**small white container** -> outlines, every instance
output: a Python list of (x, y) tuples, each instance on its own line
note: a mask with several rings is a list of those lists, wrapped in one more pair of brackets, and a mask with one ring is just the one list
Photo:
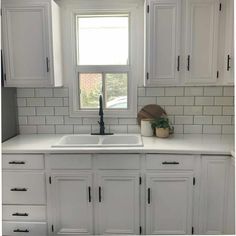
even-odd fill
[(149, 137), (153, 136), (153, 130), (151, 126), (151, 122), (154, 120), (150, 119), (144, 119), (142, 120), (141, 121), (141, 135), (144, 136)]

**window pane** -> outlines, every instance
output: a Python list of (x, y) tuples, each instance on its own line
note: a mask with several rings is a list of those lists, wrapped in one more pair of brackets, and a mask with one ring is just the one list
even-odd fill
[(84, 109), (93, 108), (98, 108), (99, 106), (99, 95), (101, 94), (102, 90), (102, 74), (98, 73), (81, 73), (79, 74), (80, 94), (80, 107)]
[(128, 34), (129, 19), (128, 15), (113, 16), (109, 16), (103, 15), (99, 16), (77, 16), (77, 41), (78, 39), (77, 48), (77, 57), (78, 65), (128, 65), (128, 52), (129, 32)]
[(105, 75), (105, 86), (106, 92), (105, 90), (106, 100), (106, 108), (117, 109), (127, 109), (128, 107), (128, 98), (127, 94), (128, 88), (127, 77), (127, 73), (122, 73), (120, 74), (116, 73), (112, 74), (110, 73)]

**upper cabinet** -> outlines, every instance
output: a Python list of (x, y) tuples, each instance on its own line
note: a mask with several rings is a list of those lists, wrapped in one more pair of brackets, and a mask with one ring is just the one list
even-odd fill
[(217, 54), (218, 32), (219, 5), (219, 3), (217, 0), (186, 0), (186, 16), (185, 20), (186, 28), (185, 30), (186, 36), (185, 52), (186, 56), (186, 83), (192, 83), (196, 84), (201, 83), (215, 83), (217, 79)]
[(147, 10), (147, 66), (147, 85), (151, 85), (164, 84), (168, 83), (173, 84), (177, 83), (179, 79), (180, 63), (180, 47), (181, 25), (181, 1), (177, 0), (152, 0), (148, 1)]
[(24, 0), (20, 1), (16, 0), (3, 0), (2, 5), (3, 29), (3, 54), (5, 86), (10, 87), (37, 87), (62, 86), (62, 70), (60, 34), (60, 14), (58, 5), (53, 0), (39, 0), (41, 1)]
[[(205, 0), (146, 0), (146, 66), (145, 85), (149, 86), (162, 85), (219, 85), (228, 84), (233, 81), (233, 1)], [(223, 36), (220, 37), (221, 31), (221, 26), (224, 30)]]

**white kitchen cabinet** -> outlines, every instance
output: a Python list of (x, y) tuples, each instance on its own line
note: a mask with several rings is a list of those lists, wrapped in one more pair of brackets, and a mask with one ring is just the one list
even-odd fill
[(175, 173), (171, 172), (167, 173), (166, 172), (162, 173), (148, 173), (146, 177), (146, 232), (148, 235), (153, 234), (191, 234), (192, 230), (192, 209), (193, 187), (193, 174), (190, 172), (183, 172)]
[(185, 82), (193, 84), (207, 83), (208, 84), (215, 83), (217, 79), (217, 55), (218, 39), (218, 35), (219, 7), (219, 0), (186, 0), (186, 16), (185, 20), (186, 28), (186, 42), (185, 49), (186, 69)]
[(139, 193), (139, 174), (135, 173), (133, 174), (129, 172), (115, 171), (109, 172), (101, 172), (97, 175), (98, 185), (98, 205), (97, 220), (98, 234), (106, 234), (110, 235), (115, 234), (139, 234)]
[(94, 202), (92, 179), (92, 174), (88, 172), (81, 172), (79, 171), (75, 173), (61, 172), (63, 173), (52, 173), (51, 178), (51, 199), (51, 206), (53, 223), (53, 227), (54, 235), (93, 235), (93, 200)]
[(62, 86), (62, 63), (61, 58), (60, 29), (59, 6), (52, 0), (38, 0), (34, 1), (30, 0), (24, 0), (20, 1), (16, 0), (3, 0), (2, 3), (3, 49), (5, 86), (10, 87), (37, 87)]
[(234, 0), (226, 0), (225, 3), (225, 20), (226, 18), (225, 25), (225, 48), (224, 53), (225, 51), (224, 58), (224, 63), (223, 61), (224, 68), (223, 66), (224, 71), (224, 75), (225, 79), (228, 84), (234, 84)]
[(172, 85), (178, 83), (180, 74), (180, 62), (181, 22), (181, 1), (177, 0), (147, 0), (147, 36), (146, 43), (147, 41), (146, 69), (147, 73), (146, 84), (147, 86), (152, 85), (170, 84)]
[(200, 234), (223, 234), (225, 233), (226, 209), (227, 187), (227, 174), (229, 171), (228, 166), (229, 157), (219, 156), (203, 156), (202, 159), (201, 189), (200, 210), (199, 218), (200, 224)]

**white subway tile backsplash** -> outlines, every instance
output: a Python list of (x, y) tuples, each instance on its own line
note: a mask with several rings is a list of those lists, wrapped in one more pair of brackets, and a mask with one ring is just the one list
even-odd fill
[(34, 89), (32, 88), (18, 88), (17, 91), (17, 97), (26, 97), (24, 98), (29, 97), (34, 97)]
[(38, 132), (39, 133), (44, 134), (48, 134), (55, 133), (55, 125), (39, 125), (37, 130)]
[(20, 134), (36, 134), (37, 132), (37, 126), (27, 125), (19, 125), (19, 130)]
[[(152, 104), (158, 104), (165, 109), (175, 129), (175, 133), (188, 133), (231, 134), (234, 129), (234, 89), (232, 86), (228, 87), (205, 87), (201, 86), (195, 87), (138, 87), (138, 111), (145, 105)], [(84, 133), (99, 132), (99, 127), (98, 123), (99, 117), (87, 118), (88, 117), (78, 118), (70, 117), (69, 112), (69, 88), (17, 88), (17, 95), (18, 119), (20, 133)], [(140, 127), (137, 123), (137, 118), (109, 118), (105, 117), (106, 132), (123, 133), (140, 133)]]
[(54, 115), (54, 107), (36, 107), (36, 115)]
[(51, 88), (44, 88), (40, 89), (42, 88), (39, 88), (35, 89), (35, 96), (38, 97), (52, 97), (53, 93)]
[(215, 105), (227, 105), (225, 106), (229, 105), (233, 105), (234, 103), (234, 98), (232, 97), (215, 97)]
[(35, 108), (33, 107), (18, 107), (18, 115), (21, 116), (35, 115)]
[(146, 96), (164, 96), (164, 88), (146, 88)]
[(184, 115), (202, 115), (202, 110), (203, 110), (202, 106), (184, 106)]
[(182, 87), (166, 87), (165, 90), (165, 96), (184, 96), (184, 88)]
[(31, 125), (40, 125), (45, 124), (45, 116), (28, 116), (28, 124)]
[(207, 106), (212, 105), (214, 104), (214, 97), (195, 97), (195, 105), (206, 105), (204, 106), (209, 105)]
[(91, 125), (74, 125), (74, 133), (79, 134), (90, 134), (92, 132), (91, 127)]
[(176, 105), (186, 105), (184, 106), (190, 105), (194, 105), (194, 97), (176, 97)]
[(27, 106), (38, 107), (36, 106), (41, 106), (41, 107), (45, 105), (44, 102), (44, 98), (27, 98)]
[(156, 104), (156, 97), (138, 97), (138, 105), (142, 106), (150, 104)]
[(224, 87), (223, 92), (223, 96), (234, 96), (234, 87)]
[(27, 116), (18, 116), (18, 121), (19, 125), (27, 125)]
[(63, 116), (46, 116), (46, 124), (64, 124), (64, 121)]
[(223, 109), (223, 115), (234, 115), (234, 107), (232, 106), (224, 106)]
[(78, 118), (70, 117), (65, 116), (65, 124), (82, 124), (82, 118)]
[(17, 98), (17, 106), (19, 107), (26, 106), (26, 98)]
[(168, 106), (175, 105), (175, 97), (158, 97), (160, 96), (156, 97), (156, 104), (161, 105), (159, 106), (163, 106), (168, 105)]
[(175, 116), (175, 123), (176, 125), (181, 124), (193, 124), (193, 116)]
[(222, 107), (220, 106), (204, 106), (203, 109), (203, 114), (206, 115), (221, 115), (222, 113)]
[(185, 96), (203, 96), (203, 87), (185, 87)]
[(53, 91), (54, 95), (53, 93), (54, 97), (68, 97), (69, 96), (69, 92), (68, 88), (55, 88)]
[(214, 116), (213, 119), (213, 124), (232, 124), (232, 117), (230, 116)]
[(212, 116), (194, 116), (194, 124), (204, 124), (202, 125), (207, 124), (212, 124), (213, 120)]
[(45, 105), (48, 106), (56, 106), (54, 107), (59, 106), (63, 106), (63, 98), (45, 98)]
[(61, 134), (69, 134), (73, 133), (73, 125), (56, 125), (56, 133)]
[(182, 106), (165, 106), (165, 110), (167, 113), (167, 115), (183, 115), (184, 111), (184, 107)]
[(221, 125), (203, 125), (203, 133), (206, 134), (221, 134)]
[(184, 133), (189, 134), (198, 134), (202, 133), (202, 125), (184, 125)]
[(67, 107), (55, 107), (55, 115), (65, 115), (66, 116), (67, 115), (68, 117), (69, 113), (69, 108)]
[(204, 96), (222, 96), (223, 94), (223, 88), (221, 87), (204, 87)]

